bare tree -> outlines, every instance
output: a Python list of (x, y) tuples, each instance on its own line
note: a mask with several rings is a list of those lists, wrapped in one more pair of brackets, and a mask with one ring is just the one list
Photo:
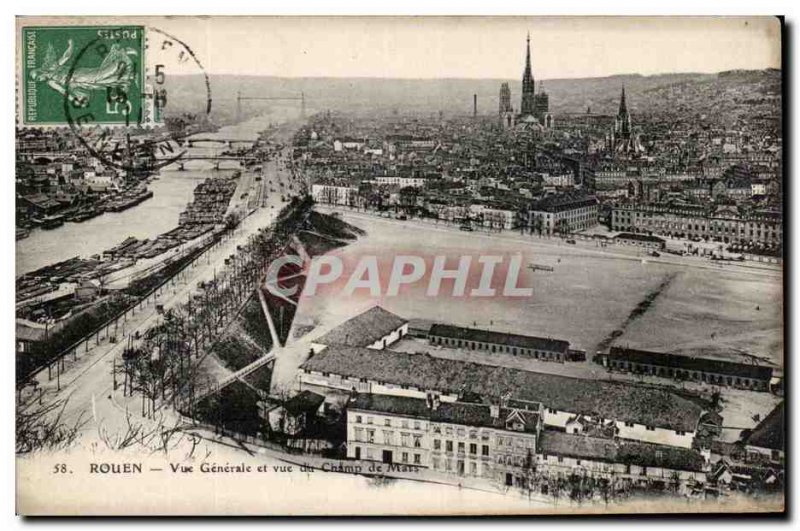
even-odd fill
[(57, 450), (66, 448), (73, 444), (86, 422), (82, 414), (70, 424), (64, 420), (64, 414), (69, 398), (61, 399), (45, 404), (40, 404), (38, 396), (32, 395), (27, 400), (18, 401), (16, 411), (16, 441), (15, 450), (18, 455), (31, 453), (43, 450)]

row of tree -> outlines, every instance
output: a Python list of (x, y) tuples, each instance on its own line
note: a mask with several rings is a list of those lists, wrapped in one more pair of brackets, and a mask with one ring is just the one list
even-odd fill
[(190, 414), (196, 400), (210, 385), (203, 380), (201, 364), (203, 358), (224, 335), (224, 330), (235, 319), (259, 284), (271, 260), (279, 256), (288, 244), (293, 233), (307, 217), (312, 203), (307, 199), (294, 201), (283, 209), (273, 227), (261, 230), (250, 237), (246, 243), (238, 246), (235, 253), (225, 260), (226, 267), (211, 280), (200, 283), (198, 291), (185, 303), (164, 312), (156, 325), (147, 330), (140, 340), (135, 342), (131, 339), (123, 354), (121, 363), (113, 369), (115, 386), (122, 385), (124, 395), (142, 394), (142, 415), (154, 414), (158, 401), (169, 403)]

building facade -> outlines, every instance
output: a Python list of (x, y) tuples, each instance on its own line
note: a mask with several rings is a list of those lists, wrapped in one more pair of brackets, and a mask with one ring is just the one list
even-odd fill
[(450, 476), (480, 478), (506, 485), (521, 485), (527, 467), (531, 466), (536, 457), (537, 439), (541, 429), (540, 404), (514, 401), (493, 405), (459, 402), (439, 402), (435, 397), (419, 398), (359, 394), (347, 405), (347, 458), (382, 462), (387, 464), (425, 468)]
[(357, 204), (358, 192), (358, 188), (344, 185), (320, 184), (313, 184), (311, 188), (311, 193), (312, 197), (316, 203), (338, 205), (353, 206)]
[(773, 374), (772, 367), (749, 364), (706, 358), (617, 347), (612, 347), (608, 353), (596, 355), (595, 361), (607, 368), (613, 370), (700, 382), (716, 385), (727, 386), (753, 390), (768, 391)]
[(532, 232), (550, 235), (557, 233), (564, 234), (587, 229), (598, 224), (598, 202), (596, 197), (592, 196), (575, 197), (571, 196), (553, 196), (534, 203), (529, 207), (527, 223)]
[(300, 388), (341, 395), (353, 392), (425, 399), (433, 392), (441, 402), (457, 402), (468, 396), (494, 400), (506, 395), (515, 399), (543, 403), (542, 421), (548, 426), (563, 430), (578, 415), (586, 422), (611, 428), (622, 438), (687, 448), (692, 446), (699, 423), (705, 412), (699, 405), (667, 390), (658, 390), (626, 382), (613, 382), (584, 379), (434, 357), (430, 355), (347, 347), (330, 346), (304, 363), (298, 375)]
[(644, 234), (628, 233), (622, 233), (614, 236), (614, 243), (618, 245), (637, 247), (652, 250), (660, 250), (665, 248), (666, 244), (664, 240), (658, 237)]
[(690, 205), (672, 205), (632, 203), (613, 207), (610, 227), (615, 231), (633, 231), (688, 238), (699, 238), (728, 243), (781, 245), (783, 237), (782, 215), (778, 212), (764, 211), (753, 212), (747, 215), (741, 215), (734, 209), (719, 208), (714, 213), (705, 207)]
[(536, 359), (562, 362), (566, 361), (569, 348), (569, 341), (559, 340), (461, 327), (443, 324), (434, 324), (430, 329), (428, 335), (429, 341), (432, 345), (500, 353), (524, 356)]

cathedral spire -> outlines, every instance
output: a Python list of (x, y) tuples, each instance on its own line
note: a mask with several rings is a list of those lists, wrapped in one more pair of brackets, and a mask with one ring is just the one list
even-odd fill
[(625, 95), (625, 89), (624, 84), (622, 85), (621, 94), (620, 105), (618, 114), (621, 115), (627, 114), (627, 111)]
[(530, 33), (528, 32), (526, 40), (526, 62), (524, 75), (524, 79), (532, 77), (532, 71), (530, 49)]
[(535, 86), (532, 71), (530, 48), (530, 34), (528, 33), (526, 41), (526, 62), (522, 82), (522, 89), (521, 114), (524, 115), (533, 115), (534, 111), (534, 100)]

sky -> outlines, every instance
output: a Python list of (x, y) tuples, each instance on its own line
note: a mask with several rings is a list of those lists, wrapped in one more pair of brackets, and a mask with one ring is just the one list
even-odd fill
[[(524, 60), (526, 34), (530, 32), (534, 74), (537, 79), (594, 77), (636, 73), (645, 75), (676, 72), (715, 72), (734, 69), (781, 68), (780, 21), (770, 17), (308, 17), (134, 17), (109, 19), (71, 18), (68, 23), (141, 23), (172, 33), (192, 48), (209, 74), (264, 75), (287, 77), (472, 78), (513, 79), (521, 77)], [(42, 21), (22, 19), (17, 25)]]

